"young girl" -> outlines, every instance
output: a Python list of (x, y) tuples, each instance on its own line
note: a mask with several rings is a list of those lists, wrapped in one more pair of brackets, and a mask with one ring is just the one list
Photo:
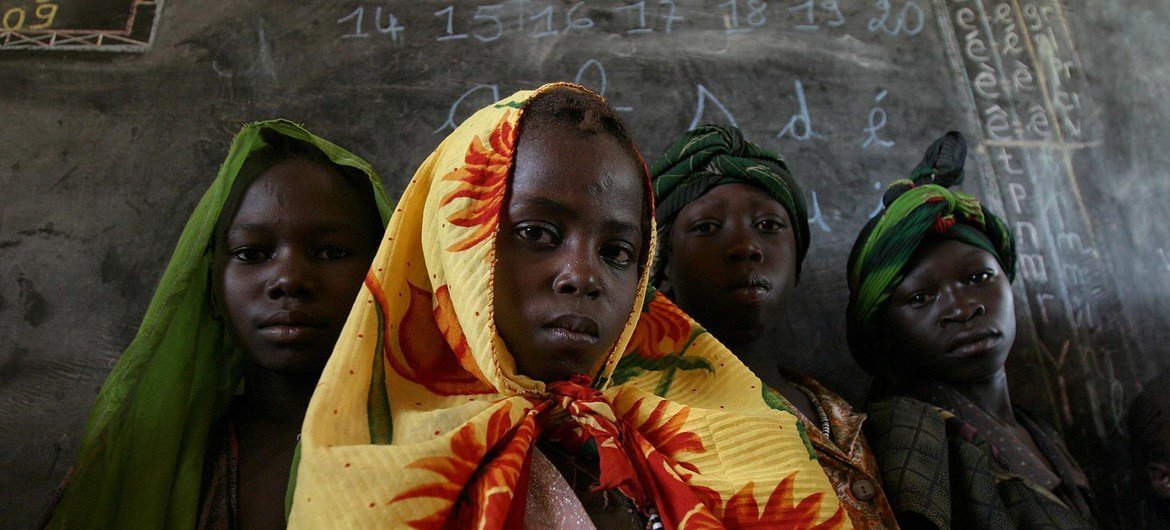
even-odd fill
[[(635, 330), (636, 323), (663, 317), (657, 308), (642, 316), (653, 238), (648, 174), (620, 120), (599, 96), (573, 85), (558, 84), (516, 94), (477, 113), (452, 133), (422, 166), (407, 188), (306, 417), (290, 523), (292, 527), (537, 528), (715, 528), (729, 526), (847, 527), (848, 522), (788, 414), (770, 409), (761, 397), (758, 380), (711, 338), (699, 340), (693, 350), (720, 369), (682, 399), (665, 400), (639, 390), (610, 384), (613, 368), (633, 335), (662, 338), (659, 328)], [(669, 316), (671, 324), (692, 325), (686, 318)]]
[[(799, 277), (800, 266), (808, 250), (810, 235), (803, 195), (783, 159), (745, 140), (738, 128), (707, 124), (687, 132), (666, 150), (652, 168), (661, 249), (656, 267), (655, 285), (702, 325), (779, 394), (771, 396), (784, 408), (796, 411), (830, 480), (856, 528), (883, 528), (897, 526), (883, 491), (875, 460), (860, 432), (865, 415), (854, 412), (848, 402), (809, 377), (784, 368), (783, 354), (770, 347), (767, 341)], [(633, 351), (623, 359), (621, 367), (633, 370), (648, 363), (643, 352)]]
[(376, 250), (390, 207), (377, 175), (366, 162), (285, 120), (249, 124), (237, 135), (218, 176), (190, 218), (137, 335), (108, 378), (91, 413), (80, 452), (49, 526), (111, 528), (191, 528), (278, 527), (284, 525), (284, 500), (292, 456), (307, 404)]
[(913, 528), (1092, 528), (1087, 481), (1057, 435), (1043, 428), (1011, 402), (1003, 367), (1015, 337), (1014, 304), (1010, 286), (1016, 260), (1014, 240), (1006, 225), (971, 196), (946, 189), (960, 182), (967, 148), (960, 134), (952, 132), (934, 143), (910, 179), (895, 182), (883, 197), (887, 208), (867, 225), (855, 243), (848, 265), (850, 300), (847, 317), (849, 345), (860, 365), (875, 376), (880, 401), (871, 405), (865, 431), (883, 474), (886, 492), (901, 525)]

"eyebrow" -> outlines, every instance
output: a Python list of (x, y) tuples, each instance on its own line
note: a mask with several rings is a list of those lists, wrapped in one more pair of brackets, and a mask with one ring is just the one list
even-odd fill
[(518, 206), (523, 207), (527, 207), (539, 209), (548, 213), (575, 219), (579, 217), (579, 213), (573, 208), (568, 205), (550, 198), (540, 197), (533, 197), (519, 201)]
[[(269, 233), (273, 231), (270, 224), (262, 222), (245, 222), (231, 225), (228, 230), (228, 234), (235, 233)], [(315, 233), (331, 233), (355, 231), (359, 228), (349, 223), (325, 223), (313, 226)]]
[[(547, 213), (570, 219), (578, 219), (580, 215), (577, 210), (566, 204), (556, 200), (544, 197), (533, 197), (524, 199), (518, 202), (516, 206), (523, 207), (527, 207), (539, 209)], [(623, 232), (636, 233), (640, 232), (640, 227), (636, 224), (612, 218), (608, 218), (603, 221), (603, 225), (606, 230), (617, 232)]]

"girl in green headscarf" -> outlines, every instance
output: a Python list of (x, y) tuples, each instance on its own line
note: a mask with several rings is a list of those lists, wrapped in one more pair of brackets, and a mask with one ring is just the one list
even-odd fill
[(248, 124), (235, 138), (217, 177), (190, 218), (136, 336), (108, 378), (92, 410), (83, 437), (82, 446), (61, 498), (51, 515), (49, 527), (138, 528), (217, 528), (282, 526), (288, 473), (307, 403), (359, 289), (392, 208), (376, 174), (367, 162), (285, 120)]
[(885, 210), (866, 226), (856, 241), (847, 266), (850, 295), (847, 317), (848, 340), (854, 357), (875, 379), (877, 402), (871, 403), (865, 431), (883, 475), (886, 493), (901, 526), (913, 528), (1080, 528), (1094, 527), (1086, 479), (1055, 433), (1043, 427), (1011, 402), (1003, 366), (1015, 340), (1014, 302), (1011, 287), (1016, 259), (1014, 240), (1005, 223), (971, 196), (946, 189), (961, 182), (967, 146), (960, 133), (952, 132), (933, 143), (910, 179), (896, 181), (884, 195)]

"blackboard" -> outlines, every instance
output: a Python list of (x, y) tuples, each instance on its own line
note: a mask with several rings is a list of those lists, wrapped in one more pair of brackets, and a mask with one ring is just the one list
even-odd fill
[(141, 52), (148, 49), (164, 0), (2, 0), (0, 4), (0, 50), (14, 49)]
[(88, 406), (136, 327), (187, 215), (214, 174), (232, 135), (243, 122), (275, 116), (291, 118), (372, 161), (396, 195), (421, 161), (456, 123), (498, 96), (553, 80), (576, 80), (603, 92), (627, 119), (648, 160), (689, 127), (702, 122), (736, 123), (748, 138), (785, 155), (811, 206), (812, 244), (799, 287), (774, 339), (786, 365), (812, 374), (856, 402), (869, 381), (851, 360), (844, 341), (845, 259), (853, 238), (877, 206), (884, 184), (907, 173), (932, 139), (951, 129), (962, 130), (972, 145), (966, 189), (1005, 215), (1020, 238), (1021, 270), (1015, 289), (1020, 327), (1009, 370), (1014, 398), (1060, 428), (1105, 495), (1119, 492), (1121, 416), (1142, 383), (1169, 366), (1170, 218), (1170, 150), (1165, 149), (1170, 74), (1164, 62), (1170, 5), (1147, 0), (1120, 7), (1103, 0), (729, 0), (397, 2), (356, 0), (292, 3), (191, 1), (166, 5), (149, 51), (142, 54), (0, 53), (0, 187), (0, 425), (0, 448), (0, 519), (29, 523), (72, 461)]

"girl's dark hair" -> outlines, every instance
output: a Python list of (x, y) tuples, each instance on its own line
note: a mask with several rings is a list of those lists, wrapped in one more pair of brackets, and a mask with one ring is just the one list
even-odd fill
[(365, 213), (367, 224), (376, 239), (380, 238), (383, 226), (373, 189), (366, 174), (359, 169), (334, 163), (322, 150), (310, 143), (283, 135), (272, 129), (264, 129), (259, 133), (264, 145), (250, 153), (242, 165), (216, 223), (211, 243), (212, 247), (225, 235), (247, 190), (255, 180), (280, 163), (294, 160), (298, 160), (330, 169), (358, 193), (359, 202), (354, 205)]
[(567, 84), (543, 91), (525, 103), (519, 125), (517, 147), (527, 132), (529, 138), (536, 136), (551, 126), (566, 127), (586, 135), (607, 134), (617, 140), (634, 161), (644, 182), (640, 184), (643, 190), (642, 210), (640, 214), (643, 242), (639, 265), (644, 268), (648, 259), (650, 232), (650, 203), (653, 191), (649, 188), (649, 174), (644, 161), (632, 138), (624, 121), (610, 105), (599, 95), (582, 87)]

